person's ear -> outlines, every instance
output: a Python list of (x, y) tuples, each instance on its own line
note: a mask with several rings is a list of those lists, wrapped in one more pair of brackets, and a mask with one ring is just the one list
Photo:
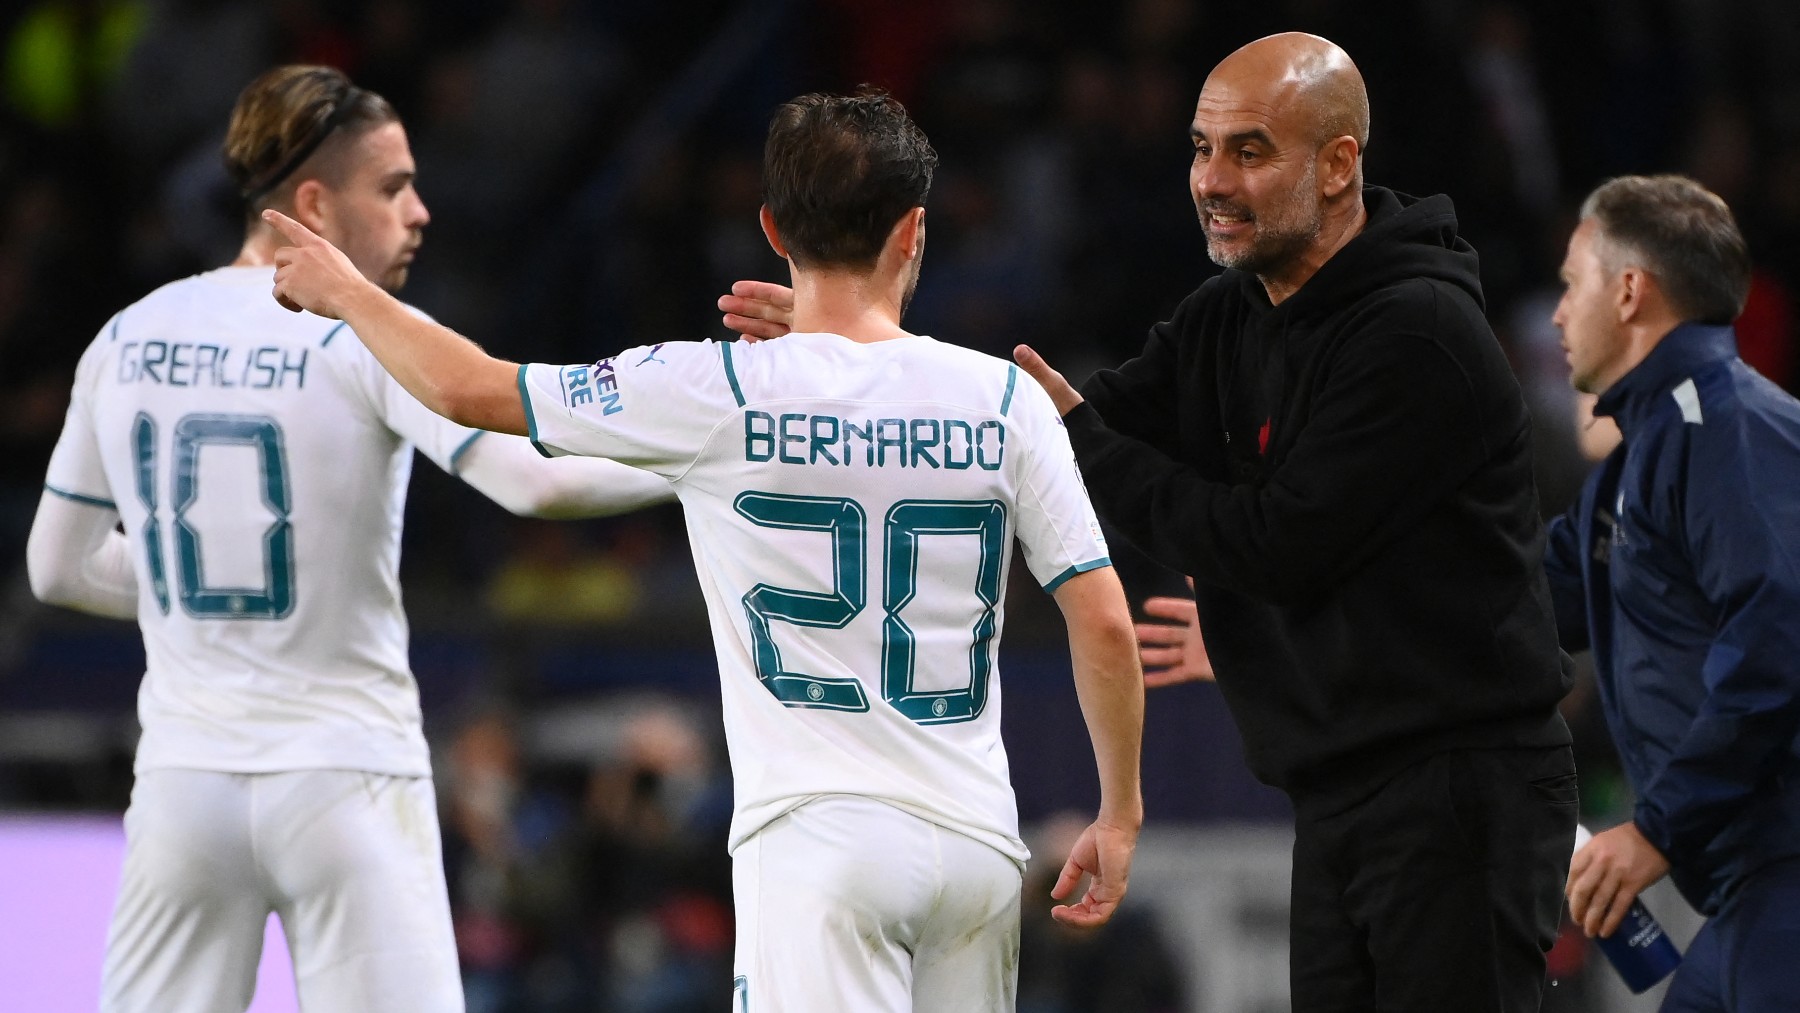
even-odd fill
[(328, 188), (317, 178), (303, 180), (295, 187), (291, 217), (315, 233), (324, 236), (332, 235), (329, 226), (332, 210), (332, 196)]
[(1330, 140), (1321, 148), (1318, 156), (1320, 164), (1319, 181), (1322, 195), (1329, 198), (1337, 196), (1354, 184), (1361, 148), (1355, 137), (1343, 135)]
[(920, 256), (924, 242), (924, 228), (925, 210), (922, 206), (914, 208), (898, 221), (890, 240), (907, 261), (915, 260)]
[(883, 256), (896, 255), (903, 261), (911, 261), (917, 259), (922, 250), (924, 238), (924, 207), (915, 207), (895, 221), (884, 244)]
[(762, 230), (772, 250), (780, 257), (785, 260), (792, 260), (780, 236), (779, 231), (771, 212), (767, 205), (760, 207), (759, 216)]
[(1627, 267), (1620, 273), (1616, 301), (1617, 318), (1620, 323), (1630, 323), (1644, 312), (1646, 300), (1651, 279), (1641, 267)]

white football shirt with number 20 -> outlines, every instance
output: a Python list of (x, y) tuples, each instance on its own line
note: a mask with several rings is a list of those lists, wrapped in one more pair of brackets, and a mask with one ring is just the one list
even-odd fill
[(682, 503), (719, 658), (726, 730), (736, 793), (730, 848), (812, 796), (837, 793), (874, 797), (1026, 860), (1001, 735), (997, 651), (1011, 545), (1016, 535), (1032, 573), (1046, 589), (1110, 561), (1064, 430), (1046, 394), (1009, 362), (917, 335), (864, 345), (834, 334), (811, 333), (758, 343), (675, 342), (632, 349), (592, 365), (522, 365), (518, 378), (534, 441), (547, 452), (608, 457), (670, 478)]

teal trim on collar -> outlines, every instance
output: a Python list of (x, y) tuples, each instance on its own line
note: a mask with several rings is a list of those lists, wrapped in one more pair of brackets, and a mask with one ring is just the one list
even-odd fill
[(346, 327), (348, 323), (340, 322), (329, 331), (328, 331), (321, 342), (321, 347), (326, 347), (337, 333)]
[(43, 488), (49, 492), (68, 500), (88, 505), (110, 509), (117, 511), (117, 503), (101, 498), (88, 496), (61, 489), (46, 483)]
[(1000, 406), (999, 413), (1003, 416), (1007, 416), (1014, 391), (1018, 370), (1017, 365), (1011, 365), (1009, 369), (1008, 379), (1002, 402)]
[(745, 406), (746, 401), (735, 372), (732, 353), (732, 345), (736, 342), (721, 342), (720, 346), (726, 375), (732, 391), (738, 406)]
[(449, 458), (449, 470), (452, 475), (459, 475), (459, 462), (469, 449), (480, 439), (488, 433), (484, 430), (477, 430), (467, 437), (456, 449)]
[(1110, 556), (1104, 556), (1097, 559), (1073, 565), (1064, 571), (1051, 581), (1045, 585), (1045, 591), (1052, 594), (1065, 582), (1078, 574), (1111, 565)]

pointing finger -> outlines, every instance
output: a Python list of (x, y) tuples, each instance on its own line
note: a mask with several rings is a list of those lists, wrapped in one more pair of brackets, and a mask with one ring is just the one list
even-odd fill
[(267, 209), (262, 212), (262, 218), (293, 244), (298, 245), (311, 241), (316, 241), (318, 237), (305, 226), (282, 213), (272, 209)]

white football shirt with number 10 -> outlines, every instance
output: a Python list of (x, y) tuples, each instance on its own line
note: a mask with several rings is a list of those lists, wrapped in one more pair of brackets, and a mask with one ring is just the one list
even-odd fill
[(670, 478), (684, 509), (719, 660), (725, 725), (736, 788), (730, 848), (809, 798), (834, 792), (872, 797), (979, 840), (1022, 862), (1026, 857), (1001, 737), (997, 653), (1011, 544), (1018, 537), (1033, 575), (1050, 591), (1074, 574), (1110, 563), (1060, 417), (1036, 383), (1003, 360), (920, 336), (863, 345), (834, 334), (811, 333), (758, 343), (675, 342), (632, 349), (588, 366), (527, 365), (518, 374), (533, 439), (546, 452), (608, 457)]
[(79, 362), (66, 423), (48, 468), (48, 490), (70, 499), (118, 510), (132, 547), (147, 665), (138, 700), (142, 726), (135, 771), (176, 768), (245, 773), (342, 768), (398, 776), (428, 776), (431, 771), (413, 676), (398, 575), (403, 510), (415, 446), (450, 473), (480, 434), (434, 415), (398, 386), (345, 324), (280, 308), (270, 297), (274, 268), (233, 265), (165, 285), (121, 312), (102, 329)]

